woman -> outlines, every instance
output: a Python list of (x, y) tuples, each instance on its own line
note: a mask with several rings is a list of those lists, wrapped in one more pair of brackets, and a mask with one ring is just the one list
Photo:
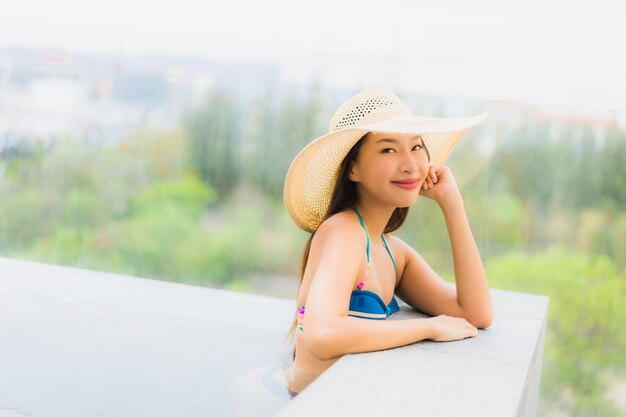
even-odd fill
[[(477, 328), (487, 328), (492, 322), (492, 303), (481, 259), (468, 223), (461, 194), (450, 169), (442, 164), (465, 131), (482, 120), (484, 115), (471, 118), (447, 119), (417, 117), (389, 90), (368, 90), (353, 97), (341, 106), (331, 120), (330, 132), (307, 145), (295, 158), (286, 177), (284, 198), (289, 214), (298, 226), (312, 233), (303, 254), (297, 316), (290, 333), (296, 332), (293, 372), (289, 382), (290, 390), (294, 396), (344, 354), (393, 348), (423, 340), (450, 341), (477, 336)], [(437, 202), (443, 213), (449, 233), (454, 261), (456, 288), (445, 283), (413, 248), (389, 233), (400, 227), (406, 218), (408, 210), (420, 194)], [(399, 308), (394, 293), (413, 308), (433, 317), (388, 321), (384, 320)]]

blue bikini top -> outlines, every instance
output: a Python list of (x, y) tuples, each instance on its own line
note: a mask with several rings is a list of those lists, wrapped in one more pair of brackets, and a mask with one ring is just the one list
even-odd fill
[[(368, 233), (363, 220), (356, 208), (353, 208), (359, 219), (361, 225), (365, 232), (367, 240), (366, 250), (367, 258), (367, 267), (365, 279), (360, 282), (356, 289), (352, 291), (350, 301), (349, 311), (348, 315), (355, 317), (379, 320), (384, 320), (391, 314), (400, 310), (396, 300), (393, 296), (388, 306), (377, 293), (367, 290), (362, 290), (364, 284), (368, 277), (370, 268), (370, 241)], [(383, 234), (380, 234), (386, 249), (390, 256), (395, 270), (397, 270), (395, 260)]]
[[(367, 240), (366, 250), (367, 258), (367, 266), (365, 278), (358, 284), (357, 289), (353, 290), (351, 294), (348, 315), (354, 317), (376, 320), (385, 320), (389, 315), (399, 311), (399, 305), (393, 296), (388, 306), (376, 292), (362, 289), (369, 274), (371, 261), (370, 254), (370, 241), (369, 236), (363, 220), (356, 208), (352, 208), (358, 217), (360, 223), (365, 232)], [(303, 332), (303, 322), (305, 310), (305, 306), (301, 306), (298, 310), (297, 328)], [(382, 233), (381, 237), (394, 265), (394, 270), (398, 270), (391, 251)]]

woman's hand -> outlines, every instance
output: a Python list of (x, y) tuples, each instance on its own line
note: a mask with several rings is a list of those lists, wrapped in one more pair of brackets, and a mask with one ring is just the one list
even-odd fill
[(443, 165), (438, 166), (430, 166), (428, 173), (420, 191), (420, 195), (423, 195), (428, 198), (432, 199), (439, 203), (441, 203), (443, 197), (451, 193), (460, 194), (458, 186), (449, 167)]
[(441, 315), (427, 319), (431, 322), (433, 329), (433, 336), (428, 339), (439, 342), (452, 341), (477, 336), (478, 332), (477, 328), (469, 323), (466, 319), (442, 315)]

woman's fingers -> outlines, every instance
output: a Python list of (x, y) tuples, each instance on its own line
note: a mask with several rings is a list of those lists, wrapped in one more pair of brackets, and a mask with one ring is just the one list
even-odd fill
[(422, 187), (425, 191), (426, 190), (433, 188), (435, 184), (438, 180), (436, 170), (437, 172), (437, 167), (433, 166), (430, 166), (424, 182)]
[(433, 322), (437, 333), (430, 339), (436, 341), (447, 341), (458, 340), (470, 337), (475, 337), (478, 333), (478, 329), (472, 325), (465, 319), (442, 315), (428, 319)]
[(432, 183), (436, 183), (437, 182), (437, 178), (436, 171), (434, 167), (432, 167), (430, 172), (430, 176)]

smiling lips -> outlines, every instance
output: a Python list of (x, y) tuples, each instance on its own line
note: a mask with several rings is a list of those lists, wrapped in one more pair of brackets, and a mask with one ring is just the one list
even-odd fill
[(392, 183), (404, 189), (413, 189), (417, 187), (419, 182), (419, 178), (412, 178), (408, 179), (400, 180), (396, 181), (392, 181)]

